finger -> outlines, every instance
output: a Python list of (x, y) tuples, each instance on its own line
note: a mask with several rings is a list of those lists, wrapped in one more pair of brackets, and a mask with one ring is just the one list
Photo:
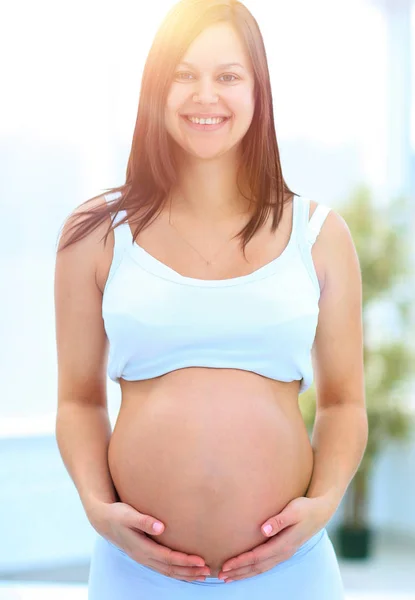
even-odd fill
[(292, 507), (288, 507), (281, 512), (277, 515), (268, 519), (262, 526), (261, 530), (266, 537), (272, 536), (289, 527), (292, 526), (298, 522), (298, 516), (296, 510)]
[(286, 532), (284, 532), (264, 543), (256, 547), (252, 550), (241, 554), (226, 561), (222, 566), (222, 571), (226, 576), (229, 571), (252, 565), (255, 568), (258, 564), (268, 560), (280, 557), (290, 556), (293, 549), (292, 535), (288, 536)]
[(256, 565), (259, 563), (269, 559), (276, 555), (280, 545), (276, 538), (275, 538), (263, 543), (251, 550), (229, 559), (223, 563), (221, 572), (225, 572), (236, 569), (250, 565)]
[(156, 564), (160, 566), (161, 565), (165, 567), (173, 566), (196, 567), (205, 567), (206, 565), (204, 559), (197, 555), (188, 554), (178, 551), (173, 550), (156, 542), (150, 538), (144, 538), (142, 542), (147, 553)]
[[(223, 565), (219, 575), (223, 573), (227, 576), (229, 571), (233, 571), (240, 568), (253, 565), (254, 567), (261, 561), (258, 555), (258, 551), (255, 549), (241, 554), (226, 561)], [(269, 552), (267, 555), (268, 559)]]
[(165, 528), (164, 524), (156, 518), (138, 511), (130, 505), (125, 503), (120, 503), (118, 506), (118, 510), (121, 514), (123, 523), (127, 526), (133, 529), (137, 529), (148, 534), (157, 535), (163, 532)]
[[(158, 572), (177, 579), (183, 579), (187, 581), (194, 581), (201, 577), (203, 582), (205, 577), (211, 575), (209, 567), (204, 564), (204, 560), (194, 555), (187, 555), (183, 553), (170, 550), (170, 558), (171, 564), (166, 562), (167, 555), (165, 551), (169, 552), (168, 548), (160, 545), (149, 538), (147, 538), (142, 534), (138, 534), (143, 536), (140, 542), (140, 554), (133, 550), (128, 552), (128, 555), (139, 564), (143, 564), (152, 568)], [(143, 550), (147, 558), (143, 563)], [(134, 539), (130, 547), (135, 548)], [(160, 554), (165, 557), (159, 561)]]
[(253, 577), (267, 571), (284, 562), (293, 556), (294, 552), (290, 551), (291, 552), (281, 552), (278, 556), (274, 556), (255, 565), (250, 565), (236, 569), (232, 569), (232, 570), (222, 574), (220, 572), (220, 578), (225, 577), (225, 581), (228, 579), (232, 579), (232, 581), (236, 581), (239, 579), (245, 579), (248, 577)]
[[(193, 581), (201, 577), (211, 576), (211, 572), (209, 568), (205, 563), (204, 559), (195, 555), (190, 555), (177, 551), (172, 550), (167, 547), (161, 545), (149, 538), (142, 537), (141, 548), (145, 552), (148, 557), (148, 566), (165, 575), (177, 579), (183, 579), (187, 581)], [(142, 556), (136, 558), (132, 552), (131, 557), (139, 563), (142, 564)]]
[(235, 569), (231, 569), (230, 571), (223, 573), (223, 578), (222, 573), (220, 578), (229, 579), (229, 578), (233, 579), (240, 578), (251, 577), (259, 574), (266, 570), (266, 563), (271, 564), (270, 561), (266, 561), (263, 563), (259, 563), (255, 565), (250, 564), (246, 566)]
[(165, 528), (164, 524), (160, 521), (149, 515), (146, 515), (135, 511), (129, 518), (129, 526), (151, 535), (158, 535), (164, 532)]
[(193, 581), (201, 577), (207, 577), (211, 575), (210, 569), (206, 566), (202, 568), (200, 567), (183, 567), (175, 565), (167, 565), (158, 561), (150, 561), (150, 565), (159, 572), (161, 572), (167, 576), (177, 579), (187, 579), (185, 580)]
[(230, 579), (235, 580), (242, 579), (254, 576), (265, 572), (269, 570), (278, 564), (279, 564), (291, 557), (282, 554), (277, 558), (274, 556), (269, 559), (255, 565), (248, 565), (244, 567), (233, 569), (227, 572), (219, 573), (220, 578), (225, 580)]

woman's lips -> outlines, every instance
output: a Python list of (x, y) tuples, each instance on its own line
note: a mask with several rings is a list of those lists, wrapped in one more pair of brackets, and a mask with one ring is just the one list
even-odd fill
[(226, 117), (223, 121), (217, 124), (207, 125), (209, 124), (199, 124), (191, 122), (185, 115), (181, 115), (181, 117), (188, 126), (192, 129), (198, 131), (214, 131), (218, 130), (222, 128), (227, 124), (231, 117)]

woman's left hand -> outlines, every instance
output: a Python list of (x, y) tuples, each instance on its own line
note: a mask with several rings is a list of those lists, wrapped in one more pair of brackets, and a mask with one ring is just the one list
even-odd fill
[[(273, 538), (249, 551), (227, 560), (223, 565), (218, 577), (227, 581), (234, 581), (254, 576), (269, 570), (278, 564), (292, 557), (301, 546), (326, 525), (335, 511), (333, 503), (324, 496), (314, 498), (300, 497), (289, 502), (281, 512), (267, 520), (262, 526), (261, 530), (264, 536)], [(270, 525), (272, 529), (268, 534), (264, 529), (265, 525)]]

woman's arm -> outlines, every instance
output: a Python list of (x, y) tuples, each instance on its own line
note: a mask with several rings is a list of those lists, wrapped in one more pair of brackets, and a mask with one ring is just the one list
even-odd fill
[(312, 438), (312, 445), (314, 453), (314, 469), (306, 497), (324, 496), (332, 500), (334, 509), (338, 506), (363, 457), (368, 437), (368, 424), (365, 401), (363, 350), (362, 299), (362, 285), (359, 259), (347, 224), (337, 212), (331, 211), (327, 218), (327, 227), (322, 228), (320, 249), (326, 265), (324, 286), (320, 298), (320, 312), (317, 330), (312, 352), (312, 358), (317, 398), (316, 415)]
[[(104, 224), (81, 240), (57, 253), (55, 272), (55, 314), (58, 367), (58, 404), (56, 424), (56, 438), (63, 461), (77, 489), (88, 518), (92, 524), (96, 502), (114, 503), (118, 500), (108, 467), (107, 454), (111, 431), (107, 408), (106, 380), (107, 342), (102, 317), (102, 294), (96, 283), (96, 269), (100, 249), (102, 253), (101, 238), (108, 225)], [(64, 225), (59, 245), (59, 249), (67, 239), (69, 226), (75, 216), (82, 212), (82, 207), (78, 207)]]

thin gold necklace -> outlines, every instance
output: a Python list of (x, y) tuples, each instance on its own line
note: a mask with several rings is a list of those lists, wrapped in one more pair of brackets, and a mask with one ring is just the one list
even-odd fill
[(176, 231), (189, 246), (198, 253), (201, 258), (203, 259), (207, 266), (209, 266), (215, 263), (214, 259), (216, 258), (221, 251), (223, 247), (227, 245), (231, 240), (232, 238), (226, 241), (225, 244), (221, 245), (218, 252), (217, 251), (214, 255), (212, 259), (208, 260), (187, 240), (185, 238), (177, 228), (171, 220), (171, 212), (172, 200), (172, 196), (170, 196), (169, 219), (169, 223)]

